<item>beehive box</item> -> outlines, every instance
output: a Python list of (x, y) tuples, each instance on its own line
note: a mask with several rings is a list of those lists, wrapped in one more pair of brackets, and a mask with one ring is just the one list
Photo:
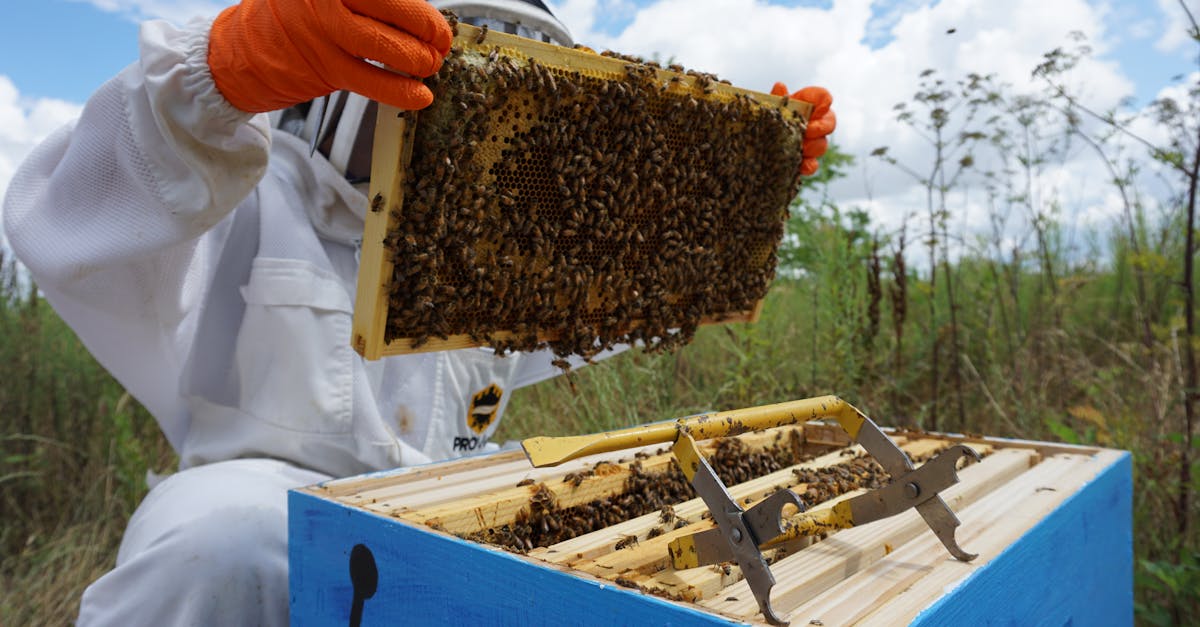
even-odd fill
[(393, 354), (484, 345), (521, 351), (548, 345), (560, 354), (591, 355), (614, 343), (639, 340), (654, 348), (686, 342), (700, 323), (754, 319), (774, 272), (789, 204), (798, 191), (802, 139), (811, 104), (733, 87), (705, 74), (561, 47), (459, 24), (455, 43), (440, 73), (426, 82), (435, 94), (434, 105), (418, 113), (380, 107), (351, 343), (369, 360)]
[[(556, 468), (533, 469), (519, 450), (336, 481), (294, 491), (289, 496), (291, 619), (296, 625), (360, 624), (759, 624), (764, 620), (735, 563), (675, 571), (668, 560), (667, 544), (672, 538), (714, 526), (700, 499), (692, 498), (666, 447), (648, 447), (575, 460)], [(888, 435), (918, 463), (954, 443), (965, 442), (985, 455), (982, 461), (959, 470), (960, 482), (941, 494), (962, 522), (956, 534), (961, 547), (980, 556), (969, 564), (952, 559), (915, 511), (846, 530), (809, 544), (801, 541), (768, 554), (776, 582), (771, 598), (776, 612), (796, 625), (893, 624), (1122, 624), (1132, 622), (1131, 460), (1124, 451), (1002, 439), (896, 431)], [(748, 508), (782, 486), (797, 492), (813, 511), (886, 482), (886, 475), (833, 425), (810, 423), (699, 443), (736, 501)]]

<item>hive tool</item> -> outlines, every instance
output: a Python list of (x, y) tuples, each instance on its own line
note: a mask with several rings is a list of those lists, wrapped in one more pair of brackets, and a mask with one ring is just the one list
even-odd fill
[[(766, 620), (775, 625), (788, 624), (771, 607), (770, 592), (776, 581), (761, 550), (798, 537), (816, 535), (884, 519), (914, 507), (953, 557), (966, 562), (977, 557), (959, 548), (954, 533), (960, 522), (939, 493), (958, 481), (956, 470), (960, 458), (980, 459), (976, 451), (961, 444), (951, 446), (916, 469), (909, 458), (871, 419), (838, 397), (828, 396), (745, 409), (706, 414), (595, 435), (556, 438), (534, 437), (521, 443), (533, 466), (550, 466), (583, 456), (652, 444), (673, 442), (673, 451), (682, 471), (709, 510), (717, 527), (676, 538), (669, 543), (671, 563), (677, 570), (736, 560)], [(885, 486), (810, 513), (797, 493), (781, 489), (748, 510), (741, 509), (697, 447), (695, 441), (821, 419), (831, 417), (887, 471), (892, 480)], [(784, 510), (794, 506), (798, 513), (788, 516)]]

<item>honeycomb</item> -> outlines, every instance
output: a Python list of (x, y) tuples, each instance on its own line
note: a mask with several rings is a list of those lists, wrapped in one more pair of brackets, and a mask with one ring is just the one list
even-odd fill
[(572, 51), (538, 58), (511, 38), (459, 24), (455, 44), (439, 73), (425, 81), (436, 97), (428, 110), (404, 113), (406, 158), (401, 164), (400, 202), (390, 207), (384, 246), (391, 273), (382, 279), (386, 293), (385, 341), (398, 352), (438, 349), (453, 337), (502, 352), (549, 347), (561, 358), (574, 353), (587, 358), (617, 343), (640, 342), (651, 350), (669, 349), (690, 341), (699, 323), (751, 317), (773, 278), (789, 204), (797, 192), (805, 116), (783, 99), (736, 90), (710, 76), (615, 55), (598, 63), (594, 52)]

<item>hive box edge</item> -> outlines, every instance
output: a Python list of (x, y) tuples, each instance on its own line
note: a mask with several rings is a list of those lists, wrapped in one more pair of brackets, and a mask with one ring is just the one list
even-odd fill
[(351, 507), (300, 489), (288, 491), (290, 620), (293, 626), (349, 624), (354, 595), (349, 566), (351, 550), (360, 543), (370, 550), (378, 572), (377, 592), (363, 602), (361, 625), (395, 624), (398, 618), (425, 625), (456, 624), (585, 625), (737, 625), (736, 621), (576, 573), (567, 576), (563, 570), (528, 558)]
[(911, 625), (992, 624), (1133, 624), (1132, 455), (1124, 450), (1120, 456), (994, 558), (956, 584), (912, 621)]

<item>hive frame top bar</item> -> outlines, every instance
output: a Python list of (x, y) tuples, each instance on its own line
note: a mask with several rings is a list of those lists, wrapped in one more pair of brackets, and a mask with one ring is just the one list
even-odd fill
[[(405, 167), (412, 155), (418, 112), (407, 113), (381, 103), (378, 114), (368, 202), (352, 329), (352, 347), (367, 359), (377, 359), (387, 355), (474, 347), (481, 344), (466, 335), (454, 335), (446, 339), (432, 338), (418, 348), (406, 339), (387, 341), (389, 290), (392, 282), (393, 258), (382, 244), (389, 232), (404, 201)], [(571, 49), (503, 33), (487, 32), (467, 24), (459, 24), (453, 45), (463, 51), (487, 52), (498, 50), (504, 55), (520, 60), (535, 59), (539, 64), (594, 77), (623, 76), (631, 61), (577, 49)], [(729, 101), (743, 97), (777, 108), (805, 124), (812, 111), (811, 104), (792, 99), (744, 89), (696, 75), (654, 67), (657, 78), (666, 88), (684, 93), (702, 91), (706, 100)], [(722, 321), (751, 321), (756, 320), (763, 304), (760, 300), (753, 310), (721, 317)], [(498, 330), (492, 336), (502, 338), (507, 334)], [(706, 317), (702, 322), (714, 322)]]

